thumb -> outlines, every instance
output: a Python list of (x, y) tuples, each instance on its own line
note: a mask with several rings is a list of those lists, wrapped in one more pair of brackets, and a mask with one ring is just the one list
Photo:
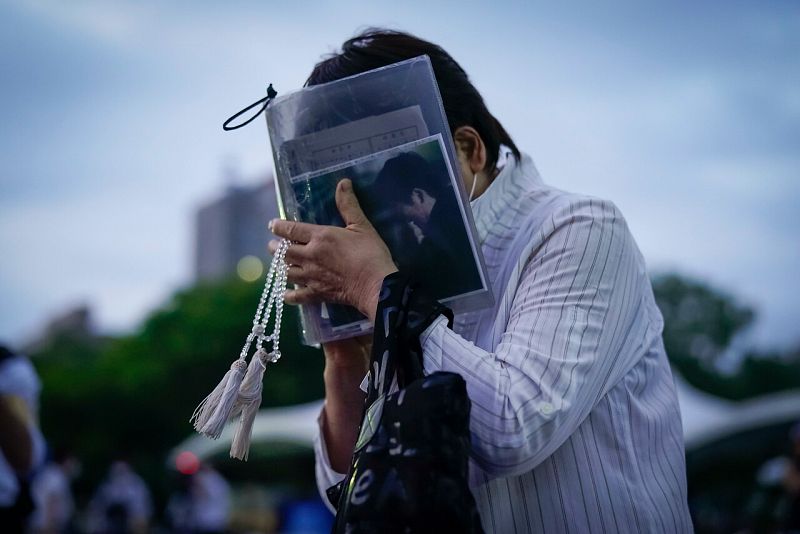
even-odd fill
[(335, 194), (335, 199), (337, 207), (343, 219), (346, 226), (353, 225), (372, 226), (362, 210), (353, 189), (351, 180), (345, 178), (338, 183)]

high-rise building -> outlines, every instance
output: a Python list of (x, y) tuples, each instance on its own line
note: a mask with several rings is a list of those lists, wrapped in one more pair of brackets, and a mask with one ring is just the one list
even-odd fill
[(229, 186), (223, 196), (200, 207), (196, 213), (195, 234), (195, 279), (199, 281), (219, 279), (238, 272), (244, 279), (260, 277), (262, 267), (270, 257), (266, 246), (271, 236), (266, 226), (271, 219), (278, 217), (278, 209), (273, 181), (270, 177), (267, 182), (257, 186)]

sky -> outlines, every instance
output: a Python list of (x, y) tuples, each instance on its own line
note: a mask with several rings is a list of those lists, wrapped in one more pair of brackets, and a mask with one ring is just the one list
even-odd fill
[(621, 208), (652, 272), (676, 271), (709, 282), (757, 309), (759, 320), (748, 339), (764, 347), (786, 346), (800, 340), (800, 232), (800, 4), (791, 1), (627, 2), (420, 2), (349, 2), (149, 2), (0, 1), (0, 96), (3, 126), (0, 132), (0, 338), (15, 343), (32, 338), (50, 317), (82, 302), (91, 305), (99, 329), (116, 334), (132, 330), (177, 289), (192, 284), (193, 211), (233, 182), (247, 185), (263, 177), (272, 164), (264, 122), (227, 134), (220, 126), (226, 117), (261, 96), (270, 81), (281, 93), (300, 88), (315, 63), (361, 28), (383, 26), (405, 30), (442, 45), (463, 66), (518, 146), (532, 156), (547, 184), (613, 200)]

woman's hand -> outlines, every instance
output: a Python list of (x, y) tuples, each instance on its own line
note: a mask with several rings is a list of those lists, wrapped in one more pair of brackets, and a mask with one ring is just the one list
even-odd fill
[[(337, 207), (345, 223), (345, 228), (279, 220), (272, 221), (271, 229), (274, 234), (294, 242), (286, 252), (286, 263), (290, 265), (287, 281), (303, 286), (286, 292), (285, 301), (294, 304), (329, 302), (349, 305), (356, 308), (373, 322), (380, 289), (384, 277), (397, 270), (388, 249), (361, 209), (348, 178), (338, 182), (335, 196)], [(273, 254), (277, 249), (278, 241), (270, 241), (269, 248)]]

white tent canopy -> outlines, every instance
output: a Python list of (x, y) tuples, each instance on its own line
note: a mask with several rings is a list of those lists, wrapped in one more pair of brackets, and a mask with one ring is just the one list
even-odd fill
[(740, 402), (727, 401), (699, 391), (688, 384), (676, 372), (675, 379), (681, 411), (685, 443), (688, 450), (727, 436), (731, 436), (747, 430), (800, 420), (800, 388), (758, 397)]
[[(311, 448), (317, 427), (317, 419), (324, 401), (320, 400), (305, 404), (277, 408), (263, 409), (257, 415), (253, 426), (252, 443), (267, 443), (271, 442), (286, 443)], [(193, 435), (175, 447), (171, 453), (168, 461), (170, 466), (175, 466), (175, 459), (179, 453), (186, 451), (193, 453), (202, 460), (229, 451), (235, 430), (235, 424), (229, 423), (224, 430), (219, 439), (215, 440), (199, 435)]]
[[(727, 436), (754, 428), (800, 420), (800, 388), (740, 402), (727, 401), (699, 391), (688, 384), (676, 373), (676, 384), (683, 422), (684, 440), (688, 450)], [(322, 404), (321, 400), (306, 404), (261, 410), (254, 422), (252, 443), (287, 443), (311, 449), (317, 429), (317, 420)], [(212, 440), (199, 435), (192, 436), (173, 449), (169, 459), (169, 465), (174, 466), (175, 457), (181, 452), (190, 451), (202, 460), (229, 450), (235, 428), (233, 424), (229, 424), (218, 440)]]

